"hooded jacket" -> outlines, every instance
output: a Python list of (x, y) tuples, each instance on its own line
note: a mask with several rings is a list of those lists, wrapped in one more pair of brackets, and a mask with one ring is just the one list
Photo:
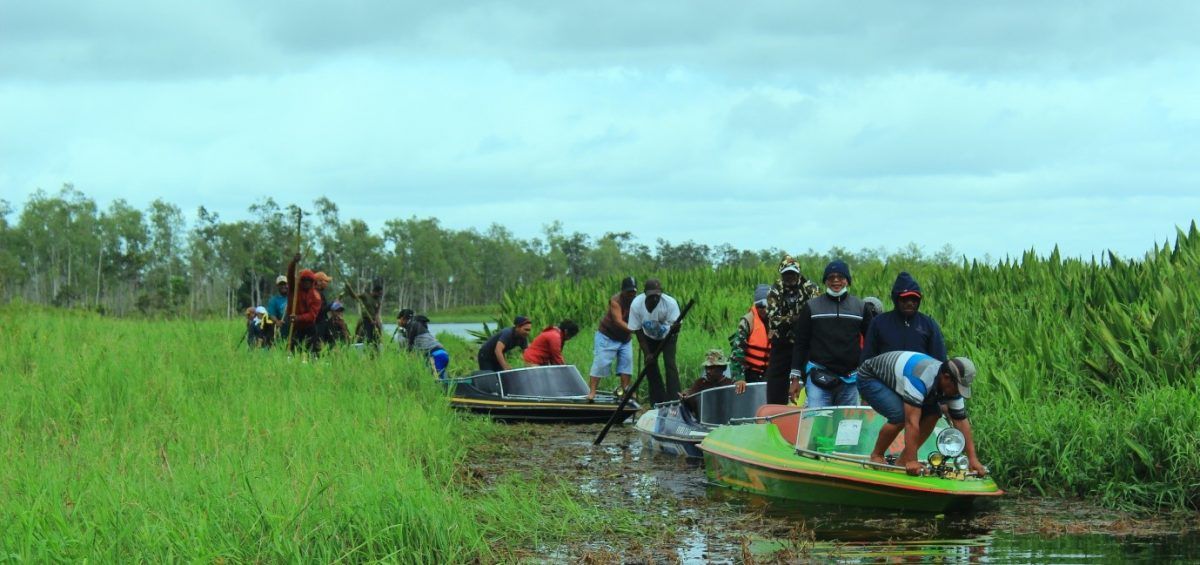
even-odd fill
[(314, 287), (306, 291), (299, 287), (299, 280), (307, 278), (314, 281), (314, 273), (308, 269), (302, 270), (297, 278), (295, 260), (288, 264), (287, 274), (289, 289), (294, 289), (296, 301), (293, 305), (290, 300), (287, 306), (288, 313), (296, 316), (296, 328), (305, 329), (315, 326), (319, 312), (322, 308), (323, 301), (321, 296)]
[(921, 288), (915, 279), (907, 272), (901, 272), (895, 280), (891, 295), (895, 308), (891, 311), (876, 316), (867, 331), (860, 361), (864, 361), (881, 354), (896, 351), (911, 351), (924, 353), (942, 362), (947, 361), (947, 354), (943, 336), (939, 326), (933, 318), (918, 311), (911, 317), (904, 316), (898, 309), (899, 296), (902, 292), (911, 291), (921, 292)]

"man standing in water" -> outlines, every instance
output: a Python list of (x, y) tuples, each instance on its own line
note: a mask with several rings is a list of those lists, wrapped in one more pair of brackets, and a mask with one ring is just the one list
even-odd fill
[[(792, 257), (786, 255), (778, 267), (780, 277), (768, 293), (767, 301), (768, 335), (770, 342), (770, 350), (765, 378), (767, 385), (767, 402), (773, 404), (786, 404), (794, 398), (794, 393), (789, 394), (789, 377), (794, 346), (792, 328), (801, 310), (808, 300), (821, 294), (816, 285), (802, 276), (798, 265)], [(798, 390), (798, 378), (795, 383)]]
[[(676, 398), (680, 390), (676, 354), (678, 331), (677, 322), (681, 312), (676, 300), (672, 297), (663, 293), (662, 286), (658, 279), (647, 279), (643, 294), (637, 296), (630, 305), (629, 327), (634, 329), (638, 339), (639, 345), (646, 360), (646, 369), (650, 390), (650, 399), (652, 403), (664, 402)], [(661, 346), (658, 356), (662, 359), (666, 375), (665, 386), (655, 353)]]
[(630, 384), (633, 365), (631, 344), (633, 329), (629, 327), (630, 306), (637, 294), (637, 284), (634, 276), (624, 277), (621, 283), (620, 292), (610, 297), (607, 309), (594, 336), (593, 351), (593, 362), (590, 372), (588, 401), (594, 399), (600, 380), (610, 374), (615, 359), (616, 365), (616, 372), (619, 376), (622, 390), (627, 390)]

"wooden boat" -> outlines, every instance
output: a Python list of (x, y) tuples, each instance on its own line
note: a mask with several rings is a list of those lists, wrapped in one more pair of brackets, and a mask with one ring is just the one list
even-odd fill
[(758, 408), (766, 403), (766, 383), (748, 383), (745, 393), (737, 395), (735, 385), (731, 385), (704, 390), (685, 399), (656, 404), (654, 409), (648, 411), (638, 418), (636, 427), (650, 442), (654, 449), (673, 455), (699, 458), (704, 455), (698, 446), (709, 431), (727, 423), (733, 418), (749, 418), (755, 415)]
[[(750, 421), (723, 426), (709, 432), (699, 447), (704, 453), (706, 472), (711, 481), (731, 488), (773, 497), (816, 503), (941, 512), (968, 508), (977, 498), (1001, 496), (1003, 492), (991, 478), (980, 478), (965, 472), (965, 456), (938, 453), (935, 439), (946, 427), (943, 422), (918, 451), (918, 456), (925, 464), (926, 475), (909, 477), (902, 466), (871, 463), (867, 458), (873, 448), (878, 431), (887, 421), (868, 406), (831, 408), (807, 410), (765, 404)], [(888, 451), (897, 454), (904, 448), (902, 434)], [(950, 441), (943, 443), (949, 452)], [(958, 432), (952, 429), (947, 438)]]
[[(445, 384), (451, 392), (450, 403), (453, 408), (491, 416), (498, 420), (515, 421), (578, 423), (606, 422), (617, 408), (619, 398), (612, 394), (598, 393), (590, 403), (586, 398), (590, 389), (574, 365), (528, 367), (496, 372), (479, 372), (465, 377), (450, 379)], [(622, 410), (623, 420), (634, 414), (640, 407), (631, 399)]]

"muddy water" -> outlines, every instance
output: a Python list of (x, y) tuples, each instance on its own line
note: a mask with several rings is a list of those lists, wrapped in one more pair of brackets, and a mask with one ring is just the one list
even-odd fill
[(1130, 561), (1185, 562), (1200, 560), (1200, 542), (1196, 517), (1148, 520), (1098, 508), (1081, 501), (1011, 497), (969, 513), (940, 515), (804, 505), (748, 495), (708, 484), (700, 463), (654, 452), (631, 427), (615, 428), (600, 447), (591, 445), (601, 426), (506, 425), (501, 444), (471, 465), (479, 474), (503, 470), (528, 475), (536, 471), (571, 482), (605, 506), (632, 509), (658, 532), (637, 542), (603, 538), (572, 546), (534, 548), (539, 559), (550, 562), (760, 562), (916, 562), (971, 561), (1005, 563), (1085, 563)]

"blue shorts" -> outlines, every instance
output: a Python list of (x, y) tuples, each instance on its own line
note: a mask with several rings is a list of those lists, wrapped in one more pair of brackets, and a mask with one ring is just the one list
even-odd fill
[[(887, 419), (888, 423), (895, 425), (905, 424), (904, 409), (904, 403), (899, 394), (879, 380), (874, 378), (864, 378), (860, 376), (857, 381), (859, 395), (864, 402), (868, 404)], [(941, 414), (938, 404), (926, 404), (921, 407), (922, 412), (921, 417), (923, 419), (928, 416)]]
[(446, 379), (446, 374), (445, 372), (450, 360), (450, 357), (447, 351), (439, 348), (429, 352), (429, 355), (432, 360), (439, 379)]
[(594, 360), (589, 373), (591, 377), (598, 378), (609, 376), (614, 360), (616, 361), (616, 373), (620, 375), (632, 375), (633, 366), (632, 351), (632, 340), (625, 342), (614, 340), (600, 332), (596, 332), (594, 339)]

